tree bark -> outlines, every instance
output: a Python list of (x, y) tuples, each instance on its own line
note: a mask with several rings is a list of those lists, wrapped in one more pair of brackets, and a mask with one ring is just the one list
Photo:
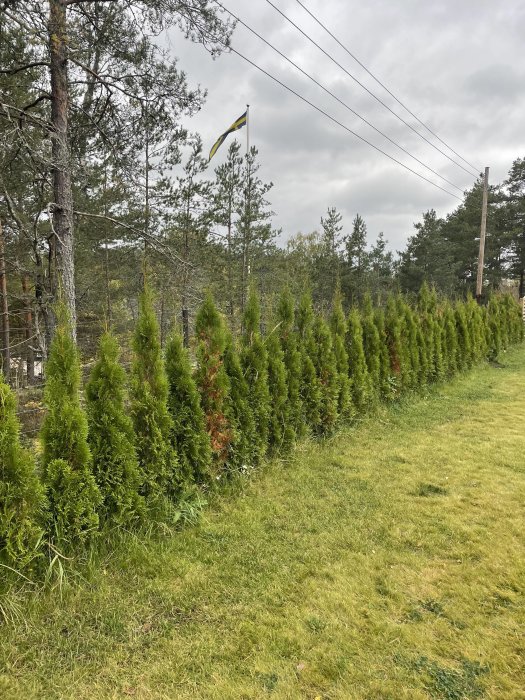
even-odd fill
[(2, 226), (0, 220), (0, 291), (2, 298), (1, 314), (2, 318), (2, 334), (1, 338), (2, 354), (2, 368), (5, 379), (9, 382), (10, 376), (10, 337), (9, 314), (7, 291), (7, 285), (5, 265), (5, 256), (4, 239)]
[(73, 336), (76, 337), (76, 320), (73, 231), (73, 204), (71, 178), (71, 159), (68, 135), (68, 106), (69, 102), (67, 69), (68, 63), (67, 51), (66, 10), (66, 0), (49, 0), (49, 16), (48, 23), (50, 62), (51, 94), (52, 151), (54, 202), (52, 219), (53, 229), (51, 248), (53, 257), (52, 264), (53, 275), (52, 286), (52, 293), (54, 301), (61, 294), (69, 312)]

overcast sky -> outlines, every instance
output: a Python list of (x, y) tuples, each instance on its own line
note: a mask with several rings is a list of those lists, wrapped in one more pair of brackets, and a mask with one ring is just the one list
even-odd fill
[[(514, 158), (525, 156), (525, 63), (523, 59), (523, 38), (525, 34), (525, 3), (521, 0), (439, 0), (433, 3), (422, 0), (302, 0), (305, 4), (381, 81), (444, 140), (478, 168), (490, 165), (492, 183), (504, 180)], [(363, 215), (371, 243), (382, 230), (393, 250), (401, 249), (423, 211), (433, 208), (443, 216), (460, 202), (409, 173), (309, 107), (235, 55), (226, 53), (213, 61), (201, 46), (189, 44), (173, 31), (169, 41), (192, 85), (198, 83), (209, 92), (204, 108), (185, 125), (202, 135), (206, 153), (220, 134), (250, 105), (250, 142), (259, 149), (262, 179), (275, 183), (270, 195), (276, 227), (283, 228), (282, 241), (296, 233), (313, 231), (330, 205), (341, 211), (347, 232), (356, 213)], [(403, 125), (294, 29), (264, 0), (224, 0), (223, 4), (390, 137), (462, 189), (470, 187), (474, 180)], [(394, 147), (304, 77), (240, 25), (231, 39), (235, 48), (358, 133), (445, 188), (455, 191)], [(306, 14), (295, 0), (272, 0), (350, 72), (423, 133), (432, 138)], [(227, 141), (211, 162), (214, 167), (225, 160)], [(236, 134), (245, 143), (244, 129)]]

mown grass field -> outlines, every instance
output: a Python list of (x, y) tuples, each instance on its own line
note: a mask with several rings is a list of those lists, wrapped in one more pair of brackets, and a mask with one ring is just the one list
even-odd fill
[(8, 599), (14, 623), (0, 626), (0, 696), (3, 700), (128, 698), (237, 700), (250, 698), (293, 699), (510, 699), (525, 698), (525, 353), (522, 348), (502, 357), (503, 367), (485, 366), (427, 395), (386, 410), (324, 444), (304, 443), (289, 462), (268, 465), (239, 492), (219, 500), (205, 511), (201, 524), (163, 540), (133, 538), (103, 560), (87, 580), (34, 596), (31, 606)]

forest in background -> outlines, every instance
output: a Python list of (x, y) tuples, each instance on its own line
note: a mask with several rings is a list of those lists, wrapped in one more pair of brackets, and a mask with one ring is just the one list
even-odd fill
[[(84, 357), (91, 358), (104, 325), (110, 324), (128, 347), (145, 275), (154, 294), (163, 344), (175, 319), (182, 325), (188, 342), (198, 307), (209, 289), (234, 328), (240, 328), (250, 278), (255, 280), (262, 303), (262, 327), (272, 315), (280, 289), (287, 283), (295, 297), (309, 287), (317, 310), (327, 313), (339, 279), (346, 311), (368, 292), (380, 304), (392, 290), (416, 293), (425, 279), (447, 297), (463, 297), (474, 290), (481, 208), (481, 181), (476, 182), (453, 212), (441, 220), (433, 210), (424, 213), (403, 251), (393, 254), (382, 232), (371, 242), (361, 215), (348, 222), (330, 205), (308, 233), (280, 232), (272, 226), (271, 183), (264, 181), (260, 168), (263, 159), (253, 146), (247, 155), (236, 140), (219, 152), (223, 161), (211, 170), (199, 135), (182, 128), (181, 123), (204, 106), (205, 95), (157, 40), (162, 33), (175, 26), (214, 55), (227, 50), (234, 26), (214, 3), (167, 0), (131, 0), (125, 3), (54, 0), (44, 3), (27, 0), (4, 0), (0, 9), (0, 195), (3, 365), (6, 371), (11, 356), (14, 382), (32, 382), (46, 355), (54, 330), (54, 308), (61, 280)], [(505, 182), (490, 187), (485, 277), (487, 294), (507, 280), (516, 280), (523, 297), (525, 260), (525, 159), (516, 157)], [(28, 367), (24, 377), (15, 376), (23, 365)], [(276, 242), (293, 233), (284, 247)]]

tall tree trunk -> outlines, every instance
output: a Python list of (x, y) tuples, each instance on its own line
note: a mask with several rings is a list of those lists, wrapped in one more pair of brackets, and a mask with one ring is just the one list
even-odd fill
[(66, 0), (49, 0), (49, 16), (48, 23), (51, 85), (51, 120), (53, 128), (52, 140), (53, 184), (54, 193), (52, 250), (54, 255), (51, 266), (55, 275), (52, 284), (52, 292), (54, 299), (61, 292), (69, 312), (73, 336), (76, 337), (76, 315), (74, 269), (73, 222), (73, 204), (71, 178), (71, 161), (68, 134), (68, 87), (67, 64)]
[(7, 291), (7, 285), (5, 265), (5, 252), (3, 230), (0, 220), (0, 291), (2, 299), (1, 305), (2, 327), (2, 333), (0, 342), (2, 347), (2, 368), (5, 379), (9, 382), (10, 376), (10, 337), (9, 314)]
[(26, 365), (26, 370), (27, 384), (30, 385), (34, 383), (34, 354), (32, 342), (33, 342), (33, 324), (31, 304), (29, 293), (29, 277), (26, 273), (22, 273), (22, 284), (23, 300), (25, 312), (24, 314), (25, 326), (24, 333), (25, 337)]

